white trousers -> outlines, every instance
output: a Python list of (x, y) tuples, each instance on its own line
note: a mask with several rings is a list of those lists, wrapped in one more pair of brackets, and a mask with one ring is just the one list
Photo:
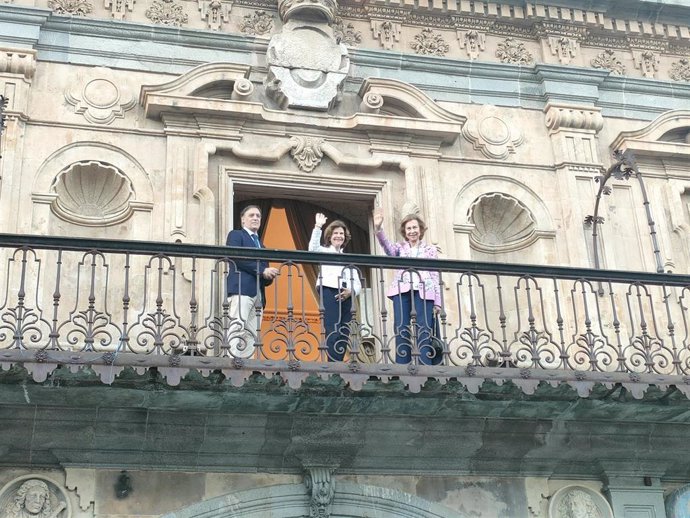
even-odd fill
[(229, 307), (229, 315), (231, 319), (229, 334), (229, 346), (231, 354), (235, 357), (244, 358), (252, 357), (255, 349), (254, 345), (257, 334), (260, 330), (261, 320), (263, 311), (262, 306), (261, 296), (252, 297), (241, 295), (232, 295), (228, 297)]

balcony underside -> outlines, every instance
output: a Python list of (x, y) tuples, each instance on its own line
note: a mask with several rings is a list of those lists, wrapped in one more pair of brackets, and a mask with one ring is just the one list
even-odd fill
[(355, 393), (337, 375), (324, 380), (312, 375), (297, 389), (291, 389), (280, 376), (253, 375), (239, 388), (220, 372), (212, 371), (207, 378), (192, 372), (175, 388), (168, 385), (155, 368), (142, 374), (126, 368), (108, 387), (88, 369), (73, 373), (59, 366), (44, 383), (35, 383), (25, 369), (16, 366), (0, 374), (0, 413), (4, 427), (0, 439), (0, 465), (16, 467), (93, 467), (193, 471), (245, 471), (296, 473), (313, 464), (337, 465), (341, 473), (421, 474), (461, 474), (506, 476), (599, 477), (603, 472), (661, 476), (668, 481), (690, 478), (690, 402), (679, 390), (651, 388), (638, 400), (621, 385), (594, 384), (589, 398), (581, 398), (571, 386), (540, 383), (529, 396), (510, 381), (501, 385), (486, 380), (474, 395), (455, 379), (443, 385), (431, 379), (418, 394), (411, 394), (400, 380), (369, 380)]

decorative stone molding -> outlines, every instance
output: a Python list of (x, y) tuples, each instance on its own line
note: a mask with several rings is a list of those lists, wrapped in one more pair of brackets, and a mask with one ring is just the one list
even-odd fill
[(500, 252), (515, 251), (526, 247), (533, 243), (538, 237), (536, 232), (537, 226), (533, 216), (527, 207), (511, 196), (501, 193), (489, 193), (475, 200), (470, 208), (469, 220), (474, 226), (470, 238), (473, 248), (488, 252)]
[(660, 60), (659, 56), (650, 50), (632, 51), (635, 67), (641, 70), (644, 77), (651, 78), (656, 78)]
[(270, 33), (273, 29), (274, 21), (272, 16), (263, 10), (259, 10), (251, 14), (245, 15), (241, 27), (241, 31), (246, 34), (258, 36), (263, 36)]
[(30, 49), (19, 49), (5, 48), (0, 50), (0, 73), (15, 74), (21, 75), (28, 80), (33, 78), (36, 68), (36, 50)]
[(532, 55), (525, 47), (524, 43), (516, 41), (512, 38), (506, 38), (503, 42), (499, 43), (496, 51), (496, 55), (502, 63), (505, 63), (521, 65), (527, 65), (532, 64), (534, 60)]
[(343, 18), (337, 17), (333, 25), (334, 32), (337, 42), (351, 47), (359, 45), (362, 40), (362, 36), (361, 32), (356, 30), (353, 24), (349, 23), (345, 24)]
[(480, 151), (486, 158), (503, 160), (508, 157), (510, 153), (515, 153), (516, 148), (523, 143), (524, 139), (517, 125), (510, 125), (500, 117), (500, 113), (495, 107), (487, 105), (481, 109), (476, 118), (468, 120), (462, 129), (463, 136), (472, 144), (474, 149)]
[(360, 104), (360, 111), (364, 113), (379, 113), (382, 106), (383, 106), (384, 100), (382, 96), (374, 92), (368, 92), (362, 97), (362, 101)]
[(102, 67), (96, 67), (87, 71), (69, 86), (64, 95), (67, 102), (75, 107), (75, 113), (81, 114), (90, 122), (96, 124), (109, 124), (118, 118), (123, 118), (125, 113), (136, 105), (136, 98), (127, 86), (118, 84), (118, 80), (110, 69)]
[(603, 127), (604, 121), (600, 108), (563, 104), (548, 103), (544, 110), (545, 114), (545, 123), (548, 129), (552, 142), (556, 163), (571, 162), (589, 164), (599, 164), (598, 147), (596, 141), (596, 136)]
[(445, 41), (442, 35), (434, 33), (433, 29), (426, 27), (419, 33), (414, 36), (414, 40), (410, 45), (416, 54), (425, 55), (445, 56), (445, 54), (451, 49)]
[(62, 15), (85, 16), (93, 11), (93, 5), (87, 0), (49, 0), (48, 5), (49, 7), (54, 13)]
[(624, 75), (625, 71), (625, 65), (616, 56), (614, 51), (610, 49), (606, 49), (591, 60), (591, 67), (609, 70), (611, 73), (619, 75)]
[(180, 27), (188, 22), (188, 14), (184, 12), (184, 8), (181, 4), (177, 4), (172, 0), (154, 0), (152, 5), (145, 11), (145, 16), (154, 23), (163, 25)]
[(669, 75), (673, 80), (678, 81), (690, 81), (690, 59), (686, 58), (682, 58), (678, 61), (673, 63)]
[(290, 140), (292, 147), (290, 151), (291, 155), (301, 171), (309, 173), (313, 171), (320, 163), (323, 156), (323, 152), (322, 148), (325, 141), (323, 138), (313, 137), (293, 136)]
[(132, 12), (135, 0), (104, 0), (104, 6), (106, 10), (110, 11), (112, 18), (118, 20), (125, 20), (127, 12)]
[(578, 44), (576, 39), (564, 36), (550, 36), (548, 39), (549, 46), (553, 55), (557, 56), (561, 64), (568, 65), (577, 54)]
[(333, 476), (335, 469), (327, 467), (310, 467), (305, 477), (305, 485), (310, 497), (309, 509), (310, 513), (310, 518), (329, 518), (331, 515), (331, 511), (333, 500), (335, 493), (335, 480)]
[(460, 45), (464, 48), (470, 60), (476, 60), (481, 52), (485, 50), (485, 45), (486, 37), (485, 33), (474, 30), (467, 31), (457, 31), (458, 40), (460, 41)]
[(546, 114), (545, 121), (547, 127), (553, 132), (567, 129), (588, 130), (597, 133), (603, 128), (604, 120), (601, 114), (601, 108), (589, 107), (584, 108), (582, 107), (549, 103), (545, 109)]
[(201, 19), (206, 21), (207, 27), (212, 30), (220, 31), (223, 24), (229, 22), (230, 13), (232, 6), (232, 2), (224, 2), (220, 0), (198, 0), (198, 8), (200, 12)]
[(337, 4), (335, 0), (278, 0), (278, 7), (279, 15), (284, 24), (292, 18), (307, 18), (314, 17), (323, 19), (327, 23), (331, 25), (335, 20), (337, 9)]
[(374, 39), (377, 39), (382, 47), (387, 50), (393, 49), (396, 43), (400, 41), (402, 25), (399, 23), (388, 20), (383, 21), (381, 20), (375, 20), (371, 19), (371, 27)]
[(567, 486), (559, 490), (553, 495), (549, 504), (549, 518), (613, 518), (613, 513), (604, 496), (587, 487), (581, 486)]
[(96, 161), (74, 163), (60, 173), (56, 179), (52, 189), (57, 196), (52, 206), (53, 212), (59, 217), (64, 220), (80, 226), (100, 226), (116, 224), (128, 219), (132, 213), (131, 202), (133, 198), (133, 189), (130, 181), (120, 170), (107, 164)]
[(0, 515), (4, 518), (19, 518), (36, 517), (59, 518), (71, 518), (72, 514), (71, 503), (64, 490), (51, 480), (39, 475), (29, 475), (12, 480), (0, 490)]

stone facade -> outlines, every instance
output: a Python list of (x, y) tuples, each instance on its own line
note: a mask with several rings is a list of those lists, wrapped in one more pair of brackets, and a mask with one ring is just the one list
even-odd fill
[[(389, 235), (404, 212), (420, 212), (429, 224), (428, 240), (451, 259), (594, 267), (591, 225), (597, 184), (616, 150), (633, 152), (644, 175), (657, 228), (658, 251), (649, 239), (641, 191), (631, 182), (614, 181), (602, 210), (600, 265), (611, 270), (690, 272), (690, 75), (690, 9), (673, 2), (628, 2), (639, 8), (617, 13), (577, 0), (549, 4), (421, 0), (417, 3), (235, 0), (168, 0), (136, 1), (12, 0), (0, 5), (0, 92), (9, 98), (0, 163), (0, 232), (219, 245), (234, 222), (233, 204), (253, 197), (302, 198), (336, 206), (371, 230), (370, 212), (382, 206)], [(300, 426), (312, 434), (292, 435), (290, 445), (268, 441), (257, 457), (219, 465), (179, 461), (168, 449), (162, 461), (154, 443), (139, 450), (130, 444), (96, 461), (66, 453), (45, 435), (38, 445), (65, 454), (0, 462), (0, 515), (9, 517), (128, 518), (216, 516), (279, 517), (359, 516), (561, 518), (680, 517), (688, 509), (687, 472), (664, 456), (666, 470), (632, 460), (607, 458), (577, 471), (573, 440), (590, 435), (585, 429), (558, 435), (565, 420), (551, 419), (548, 432), (530, 429), (517, 444), (562, 450), (565, 469), (528, 464), (488, 465), (480, 450), (507, 446), (501, 430), (463, 431), (463, 438), (479, 436), (472, 462), (435, 452), (443, 466), (415, 458), (396, 465), (393, 446), (377, 458), (375, 439), (346, 440), (358, 427), (326, 429), (305, 419)], [(263, 430), (266, 420), (291, 413), (273, 393), (275, 409), (240, 416)], [(180, 429), (163, 422), (151, 428), (189, 454), (188, 444), (200, 438), (176, 436)], [(34, 408), (30, 389), (9, 391), (2, 410)], [(455, 424), (470, 418), (459, 410), (438, 428), (449, 443)], [(652, 416), (631, 443), (651, 450), (646, 440), (656, 433)], [(417, 421), (405, 422), (417, 436), (395, 435), (393, 441), (435, 434)], [(191, 408), (170, 391), (171, 421)], [(532, 406), (510, 410), (523, 428), (530, 428)], [(689, 437), (687, 416), (679, 413), (674, 441)], [(291, 460), (265, 466), (272, 446)], [(94, 451), (106, 451), (106, 436), (84, 439)], [(450, 408), (469, 394), (465, 392), (437, 398)], [(151, 433), (147, 422), (130, 435), (140, 441)], [(386, 431), (400, 426), (405, 412), (388, 418)], [(486, 421), (509, 410), (495, 406), (480, 417)], [(214, 401), (214, 388), (203, 387), (204, 403)], [(348, 411), (322, 410), (319, 415), (344, 417)], [(180, 266), (181, 283), (189, 281), (189, 265)], [(24, 450), (37, 445), (16, 432)], [(518, 407), (522, 396), (499, 396)], [(591, 407), (588, 420), (607, 422)], [(377, 465), (354, 461), (371, 454)], [(32, 488), (41, 505), (26, 502)], [(303, 404), (300, 416), (310, 416), (309, 402)], [(558, 449), (543, 438), (564, 440)], [(592, 437), (614, 438), (616, 429)], [(28, 423), (45, 422), (22, 414)]]

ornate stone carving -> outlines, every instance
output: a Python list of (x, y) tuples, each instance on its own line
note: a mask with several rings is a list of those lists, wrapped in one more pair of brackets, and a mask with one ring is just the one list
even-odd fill
[(198, 8), (200, 12), (201, 19), (206, 21), (207, 27), (213, 30), (220, 31), (223, 24), (228, 22), (230, 13), (232, 6), (232, 2), (224, 2), (220, 0), (198, 0)]
[(131, 213), (130, 202), (133, 197), (133, 189), (129, 180), (122, 172), (110, 165), (96, 161), (74, 163), (60, 173), (55, 182), (52, 190), (58, 195), (52, 206), (53, 212), (62, 219), (83, 226), (98, 226), (118, 223), (128, 218)]
[(337, 4), (335, 0), (279, 0), (278, 4), (279, 16), (284, 23), (293, 18), (298, 18), (303, 17), (307, 18), (314, 17), (320, 17), (329, 24), (334, 22), (337, 10)]
[(183, 5), (174, 3), (174, 0), (154, 0), (152, 5), (145, 11), (145, 16), (154, 23), (159, 24), (179, 27), (188, 22), (188, 14), (184, 12)]
[(660, 61), (659, 56), (652, 51), (648, 50), (638, 51), (633, 51), (633, 58), (635, 67), (641, 70), (644, 77), (650, 78), (654, 78), (656, 77)]
[(311, 137), (293, 136), (290, 140), (292, 147), (290, 151), (291, 155), (301, 171), (309, 173), (313, 171), (321, 162), (323, 155), (323, 151), (322, 147), (325, 142), (323, 138)]
[(426, 27), (419, 33), (414, 36), (414, 40), (410, 45), (416, 54), (427, 55), (445, 56), (445, 55), (450, 49), (449, 45), (445, 42), (442, 35), (436, 33), (430, 28)]
[(564, 36), (550, 36), (548, 39), (549, 44), (552, 54), (558, 57), (559, 61), (563, 64), (569, 64), (574, 57), (576, 57), (578, 45), (578, 43), (576, 39)]
[(603, 128), (604, 121), (600, 108), (584, 108), (566, 105), (549, 104), (546, 108), (545, 124), (551, 131), (558, 131), (564, 129), (587, 130), (597, 132)]
[(678, 81), (690, 81), (690, 59), (686, 58), (682, 58), (677, 62), (673, 62), (669, 75), (673, 80)]
[(111, 18), (119, 20), (125, 20), (127, 12), (132, 12), (135, 0), (104, 0), (104, 7), (111, 12)]
[(465, 48), (467, 54), (470, 60), (474, 60), (478, 58), (480, 52), (485, 50), (486, 34), (475, 30), (470, 30), (468, 31), (457, 31), (458, 38), (462, 47)]
[(349, 23), (345, 24), (343, 18), (337, 17), (333, 25), (336, 41), (350, 47), (359, 45), (362, 40), (362, 36), (361, 32), (356, 30), (353, 24)]
[(581, 486), (567, 486), (559, 490), (551, 497), (549, 505), (549, 518), (613, 518), (613, 514), (605, 498), (600, 494), (589, 488)]
[(326, 110), (335, 103), (341, 86), (347, 74), (350, 64), (349, 56), (345, 45), (337, 43), (332, 28), (327, 23), (305, 22), (298, 19), (291, 19), (283, 27), (281, 33), (274, 35), (268, 44), (267, 61), (269, 67), (266, 83), (267, 94), (278, 102), (281, 107), (291, 107), (321, 110)]
[(385, 21), (377, 20), (371, 20), (371, 27), (374, 38), (379, 40), (381, 46), (387, 50), (391, 50), (400, 39), (402, 25), (398, 23), (387, 20)]
[(591, 66), (595, 68), (608, 69), (612, 74), (624, 75), (625, 71), (625, 66), (616, 56), (614, 51), (610, 49), (607, 49), (597, 55), (597, 57), (591, 60)]
[(516, 147), (523, 143), (523, 136), (516, 124), (509, 124), (504, 121), (495, 107), (487, 105), (481, 109), (476, 118), (468, 120), (462, 129), (463, 136), (472, 144), (474, 149), (479, 151), (488, 158), (495, 159), (504, 159), (515, 152)]
[(498, 44), (496, 55), (502, 63), (507, 63), (521, 65), (529, 65), (534, 61), (532, 55), (525, 47), (524, 43), (516, 41), (512, 38), (508, 38)]
[(273, 29), (273, 17), (264, 10), (259, 10), (251, 14), (245, 15), (242, 22), (241, 31), (246, 34), (262, 36), (270, 33)]
[(70, 503), (63, 491), (54, 483), (48, 479), (36, 476), (22, 477), (11, 482), (4, 487), (0, 496), (0, 515), (4, 518), (69, 518), (71, 514)]
[(97, 124), (110, 124), (113, 120), (124, 117), (125, 112), (133, 108), (136, 104), (136, 98), (129, 88), (123, 85), (118, 85), (118, 81), (110, 69), (102, 67), (90, 69), (70, 85), (64, 94), (66, 101), (75, 107), (75, 112), (83, 115), (89, 122)]
[(331, 515), (331, 509), (335, 492), (335, 479), (333, 478), (334, 468), (311, 467), (305, 477), (305, 485), (310, 495), (310, 518), (329, 518)]
[(56, 14), (64, 15), (85, 16), (93, 11), (93, 5), (87, 0), (49, 0), (48, 5)]
[(493, 249), (510, 247), (511, 250), (517, 250), (532, 243), (530, 238), (534, 236), (536, 229), (536, 222), (530, 211), (515, 198), (501, 193), (491, 193), (482, 196), (474, 202), (470, 208), (470, 220), (475, 226), (471, 234), (471, 238), (474, 244), (479, 246), (483, 249)]
[(36, 68), (36, 51), (29, 49), (11, 49), (5, 48), (0, 51), (0, 73), (18, 74), (23, 76), (27, 79), (33, 78)]

